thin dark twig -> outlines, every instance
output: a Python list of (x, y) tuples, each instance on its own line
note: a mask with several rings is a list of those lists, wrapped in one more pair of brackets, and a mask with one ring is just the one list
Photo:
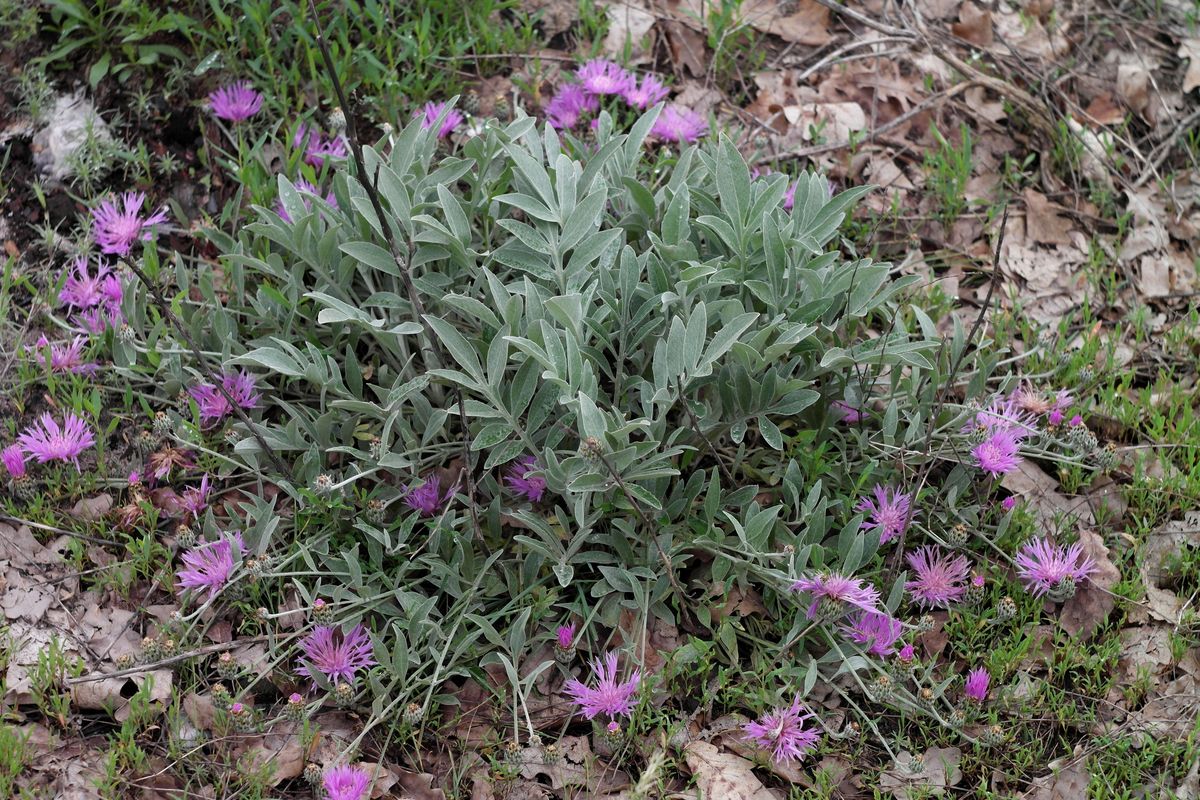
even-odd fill
[(290, 481), (291, 472), (267, 442), (256, 426), (224, 385), (223, 381), (213, 372), (194, 338), (171, 309), (156, 283), (151, 281), (144, 271), (132, 261), (127, 262), (130, 268), (147, 289), (163, 316), (183, 338), (200, 368), (207, 379), (223, 397), (232, 411), (248, 429), (279, 474)]
[(208, 645), (153, 662), (107, 673), (102, 673), (66, 679), (67, 685), (74, 685), (120, 677), (152, 671), (167, 666), (192, 658), (233, 649), (241, 646), (268, 641), (268, 637), (264, 635), (228, 642)]
[(472, 442), (467, 417), (465, 413), (465, 403), (461, 389), (456, 387), (455, 390), (460, 426), (462, 430), (462, 455), (464, 462), (463, 472), (465, 473), (468, 507), (474, 533), (477, 539), (482, 540), (482, 533), (478, 517), (476, 501), (476, 488), (474, 476), (474, 468), (471, 447)]
[(724, 463), (712, 442), (702, 430), (698, 420), (692, 411), (683, 393), (683, 388), (681, 380), (676, 378), (677, 386), (682, 406), (687, 414), (690, 425), (697, 435), (703, 440), (727, 484), (730, 488), (735, 485), (734, 477)]

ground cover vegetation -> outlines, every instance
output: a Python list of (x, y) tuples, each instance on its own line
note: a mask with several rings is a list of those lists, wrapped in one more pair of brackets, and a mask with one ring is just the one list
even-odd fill
[(819, 3), (363, 2), (0, 3), (7, 39), (3, 163), (0, 566), (4, 589), (0, 797), (442, 798), (1196, 797), (1200, 445), (1194, 386), (1200, 352), (1195, 272), (1199, 44), (1194, 8), (1026, 5)]

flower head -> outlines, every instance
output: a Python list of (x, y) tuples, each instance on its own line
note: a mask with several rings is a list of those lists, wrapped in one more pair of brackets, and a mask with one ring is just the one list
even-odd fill
[[(94, 373), (98, 368), (97, 364), (83, 361), (82, 351), (87, 342), (87, 337), (81, 335), (75, 337), (68, 345), (51, 344), (43, 334), (33, 347), (28, 349), (40, 365), (44, 367), (49, 366), (51, 372), (85, 374)], [(49, 348), (49, 360), (44, 354)]]
[(632, 713), (634, 696), (640, 683), (640, 672), (635, 669), (629, 677), (623, 681), (617, 680), (618, 654), (614, 651), (606, 654), (602, 661), (599, 657), (592, 663), (596, 678), (596, 688), (591, 688), (576, 679), (568, 680), (563, 689), (573, 702), (581, 706), (584, 717), (589, 720), (602, 713), (612, 717), (622, 715), (627, 716)]
[(177, 574), (182, 589), (200, 592), (207, 591), (210, 597), (215, 596), (229, 580), (236, 562), (245, 551), (245, 544), (239, 532), (215, 540), (198, 544), (182, 556), (183, 567)]
[(906, 559), (916, 574), (916, 579), (906, 583), (905, 588), (920, 605), (946, 606), (962, 597), (967, 588), (970, 566), (966, 556), (944, 553), (940, 548), (928, 545), (906, 555)]
[[(312, 200), (304, 194), (310, 194), (320, 196), (321, 192), (318, 187), (304, 179), (299, 179), (294, 185), (294, 189), (301, 194), (301, 200), (306, 210), (312, 210)], [(280, 199), (276, 205), (276, 212), (284, 222), (291, 223), (293, 220)], [(331, 189), (323, 198), (326, 203), (336, 209), (338, 205), (335, 195)]]
[(263, 96), (252, 88), (248, 81), (240, 81), (218, 89), (208, 95), (208, 104), (214, 115), (225, 120), (235, 122), (243, 121), (253, 116), (260, 110), (263, 103)]
[[(421, 125), (422, 129), (431, 129), (437, 122), (439, 117), (447, 107), (448, 103), (444, 101), (439, 103), (430, 102), (426, 103), (419, 115), (423, 114)], [(461, 124), (465, 121), (465, 117), (461, 111), (451, 108), (446, 114), (437, 132), (438, 138), (446, 138)]]
[(88, 309), (105, 301), (104, 280), (111, 275), (109, 269), (102, 264), (98, 265), (95, 275), (89, 274), (89, 260), (85, 257), (80, 257), (75, 260), (74, 269), (68, 273), (59, 294), (60, 303), (80, 309)]
[(572, 622), (566, 625), (559, 626), (556, 630), (556, 643), (559, 648), (567, 650), (573, 646), (577, 628), (576, 624)]
[(1068, 423), (1070, 427), (1078, 427), (1083, 425), (1083, 419), (1081, 415), (1075, 413), (1070, 419)]
[(994, 477), (1012, 472), (1018, 468), (1022, 460), (1019, 453), (1022, 436), (1019, 430), (1012, 428), (995, 430), (989, 437), (974, 447), (971, 452), (978, 467)]
[(861, 422), (865, 415), (861, 409), (852, 406), (840, 400), (835, 400), (830, 403), (830, 409), (839, 417), (840, 421), (851, 424)]
[(983, 702), (987, 696), (990, 680), (990, 676), (988, 672), (985, 668), (977, 668), (969, 672), (965, 681), (964, 692), (965, 696), (977, 702)]
[(1015, 560), (1018, 577), (1035, 596), (1041, 596), (1052, 590), (1056, 585), (1065, 579), (1078, 583), (1088, 578), (1097, 569), (1094, 560), (1084, 555), (1080, 544), (1076, 543), (1068, 547), (1052, 544), (1048, 538), (1041, 537), (1026, 543), (1019, 551)]
[(93, 211), (93, 228), (96, 241), (103, 253), (124, 256), (128, 255), (134, 243), (139, 240), (148, 241), (153, 238), (153, 226), (167, 222), (166, 210), (162, 209), (144, 219), (140, 212), (147, 196), (141, 192), (126, 192), (121, 196), (120, 207), (111, 199), (103, 200)]
[(322, 784), (326, 800), (364, 800), (368, 797), (371, 784), (371, 777), (365, 770), (348, 765), (344, 765), (329, 768), (323, 773)]
[[(352, 683), (357, 670), (375, 664), (370, 639), (362, 625), (358, 624), (345, 633), (339, 627), (324, 625), (317, 626), (300, 643), (303, 658), (332, 683)], [(312, 677), (308, 666), (303, 664), (296, 670), (301, 676)]]
[(861, 611), (850, 617), (850, 624), (841, 628), (852, 641), (866, 646), (866, 652), (880, 656), (886, 656), (894, 652), (894, 646), (904, 632), (903, 623), (886, 613)]
[[(211, 426), (219, 422), (233, 412), (233, 406), (215, 384), (203, 383), (189, 390), (189, 394), (196, 402), (199, 409), (202, 425)], [(223, 372), (221, 384), (236, 405), (245, 410), (256, 408), (262, 397), (257, 391), (255, 376), (243, 369), (236, 372)]]
[(1011, 495), (1006, 497), (1001, 501), (1001, 505), (1004, 511), (1011, 511), (1017, 504), (1017, 499), (1015, 495)]
[(544, 109), (551, 126), (558, 130), (574, 128), (583, 114), (596, 112), (599, 108), (599, 100), (595, 95), (588, 93), (580, 84), (566, 83), (560, 86), (554, 96), (545, 104)]
[(630, 83), (629, 87), (623, 92), (623, 97), (628, 104), (642, 110), (665, 100), (670, 93), (670, 89), (666, 86), (654, 74), (647, 74), (642, 77), (640, 84)]
[(208, 499), (211, 489), (208, 473), (202, 477), (199, 486), (185, 488), (181, 498), (181, 508), (190, 513), (197, 519), (202, 511), (208, 506)]
[(79, 471), (78, 456), (86, 449), (95, 444), (95, 436), (82, 419), (68, 411), (61, 426), (49, 413), (43, 413), (38, 421), (28, 427), (19, 435), (17, 440), (24, 452), (30, 455), (40, 464), (55, 460), (73, 462)]
[(905, 531), (910, 520), (912, 494), (898, 492), (894, 488), (876, 485), (873, 491), (874, 499), (864, 497), (855, 507), (857, 511), (868, 512), (867, 519), (861, 524), (862, 528), (868, 529), (877, 527), (881, 529), (880, 542), (882, 544), (894, 539)]
[(789, 707), (778, 707), (753, 722), (742, 725), (746, 738), (762, 748), (770, 751), (773, 759), (776, 763), (783, 764), (802, 759), (818, 745), (821, 734), (816, 730), (805, 728), (803, 723), (813, 717), (805, 710), (798, 696)]
[(540, 469), (536, 459), (532, 456), (526, 455), (516, 460), (505, 479), (507, 486), (517, 494), (523, 496), (531, 502), (537, 502), (541, 500), (546, 488), (546, 482), (544, 478), (530, 474)]
[(693, 110), (671, 105), (667, 105), (662, 111), (651, 128), (650, 135), (662, 141), (681, 143), (693, 143), (708, 132), (708, 125), (706, 120)]
[(26, 465), (24, 457), (24, 453), (20, 444), (14, 443), (0, 451), (0, 461), (11, 478), (15, 480), (26, 477)]
[(827, 572), (800, 579), (791, 585), (790, 590), (808, 592), (812, 598), (805, 615), (810, 619), (817, 619), (819, 606), (824, 602), (839, 606), (846, 604), (867, 612), (876, 611), (880, 600), (880, 594), (874, 586), (864, 585), (864, 580), (843, 576), (837, 573)]
[(297, 149), (304, 148), (306, 162), (319, 169), (324, 163), (326, 158), (345, 158), (348, 154), (348, 144), (346, 138), (339, 134), (327, 139), (319, 130), (311, 129), (303, 123), (298, 126), (297, 131), (293, 138), (293, 147)]
[(625, 94), (634, 84), (635, 78), (616, 63), (603, 59), (592, 59), (577, 69), (576, 75), (585, 90), (594, 95), (606, 95)]
[(907, 664), (912, 662), (915, 658), (915, 649), (913, 643), (907, 643), (901, 647), (897, 654), (900, 661)]
[(436, 475), (432, 475), (420, 484), (407, 489), (403, 497), (405, 504), (417, 511), (424, 517), (431, 517), (440, 512), (445, 505), (453, 495), (457, 487), (450, 487), (444, 494), (440, 490), (440, 478)]
[(978, 410), (963, 427), (962, 433), (971, 433), (978, 432), (986, 435), (993, 435), (998, 432), (1012, 430), (1019, 438), (1034, 430), (1034, 416), (1022, 407), (1015, 393), (1013, 395), (994, 397), (986, 408)]

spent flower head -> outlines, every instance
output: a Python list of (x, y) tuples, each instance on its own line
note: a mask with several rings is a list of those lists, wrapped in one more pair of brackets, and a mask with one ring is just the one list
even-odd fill
[[(357, 624), (345, 633), (339, 627), (324, 625), (316, 626), (300, 643), (303, 658), (332, 683), (352, 683), (358, 669), (368, 667), (376, 663), (373, 658), (370, 638), (361, 624)], [(297, 669), (297, 673), (306, 677), (312, 677), (308, 665), (302, 664)]]
[(105, 199), (92, 211), (94, 238), (103, 253), (124, 256), (128, 256), (134, 243), (140, 240), (149, 241), (153, 238), (154, 227), (167, 221), (166, 209), (162, 209), (148, 216), (142, 216), (142, 208), (147, 196), (142, 192), (126, 192), (118, 199)]
[(1027, 542), (1019, 551), (1015, 560), (1018, 578), (1023, 582), (1026, 588), (1036, 596), (1043, 596), (1066, 578), (1077, 584), (1087, 579), (1097, 568), (1094, 559), (1084, 555), (1082, 546), (1078, 543), (1067, 546), (1053, 544), (1047, 537), (1040, 537)]
[(780, 765), (801, 760), (818, 745), (821, 735), (818, 730), (806, 728), (803, 724), (813, 716), (804, 709), (798, 696), (790, 706), (778, 707), (754, 721), (742, 726), (748, 740), (770, 752), (773, 760)]
[(925, 606), (946, 606), (960, 599), (966, 591), (969, 578), (970, 564), (965, 556), (946, 553), (937, 547), (928, 545), (907, 554), (906, 559), (917, 577), (904, 585), (906, 589), (918, 604)]
[(910, 521), (912, 494), (897, 491), (892, 487), (876, 485), (873, 491), (874, 498), (865, 497), (856, 505), (855, 510), (869, 514), (860, 527), (867, 529), (878, 527), (881, 529), (880, 544), (887, 543), (904, 532)]
[(263, 103), (263, 97), (260, 93), (253, 89), (248, 81), (239, 81), (224, 87), (220, 87), (208, 95), (208, 105), (214, 115), (221, 119), (233, 122), (238, 122), (246, 120), (258, 113)]
[(45, 463), (51, 461), (70, 461), (81, 472), (78, 457), (83, 451), (95, 444), (95, 436), (84, 420), (73, 413), (67, 411), (61, 425), (48, 413), (44, 413), (18, 436), (17, 441), (25, 453), (31, 456), (39, 463)]
[(570, 679), (564, 685), (564, 691), (573, 702), (580, 706), (583, 716), (590, 720), (601, 713), (611, 717), (631, 715), (634, 705), (634, 698), (640, 682), (641, 674), (636, 668), (625, 680), (618, 680), (618, 653), (611, 651), (602, 658), (598, 658), (592, 663), (595, 676), (595, 688), (590, 687), (576, 679)]

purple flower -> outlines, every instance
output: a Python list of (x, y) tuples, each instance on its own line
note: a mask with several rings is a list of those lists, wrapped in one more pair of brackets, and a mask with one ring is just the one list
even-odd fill
[(801, 579), (791, 585), (790, 590), (808, 592), (811, 596), (812, 601), (805, 614), (811, 620), (817, 618), (819, 605), (832, 604), (836, 607), (847, 604), (868, 612), (875, 611), (880, 601), (880, 594), (875, 587), (866, 584), (860, 579), (843, 576), (836, 573), (828, 572)]
[(129, 254), (132, 246), (137, 240), (150, 241), (153, 236), (153, 226), (167, 222), (166, 210), (162, 209), (146, 218), (141, 217), (141, 209), (146, 200), (144, 192), (125, 192), (121, 198), (121, 209), (113, 200), (105, 199), (92, 211), (95, 240), (103, 253), (124, 256)]
[(1040, 596), (1048, 592), (1060, 582), (1068, 578), (1077, 583), (1086, 579), (1097, 569), (1094, 560), (1084, 555), (1080, 544), (1076, 543), (1068, 547), (1052, 544), (1048, 538), (1042, 537), (1026, 543), (1019, 551), (1015, 560), (1018, 577), (1035, 596)]
[[(32, 353), (39, 364), (44, 367), (48, 366), (52, 372), (66, 373), (89, 374), (95, 372), (98, 368), (97, 364), (83, 362), (82, 351), (87, 342), (87, 337), (81, 335), (76, 337), (67, 345), (51, 344), (43, 334), (32, 348), (26, 348)], [(48, 361), (44, 353), (49, 347), (50, 355)]]
[(898, 492), (891, 487), (876, 485), (873, 491), (874, 499), (864, 497), (855, 507), (857, 511), (870, 513), (867, 519), (860, 525), (867, 529), (878, 527), (881, 529), (880, 544), (886, 543), (903, 533), (906, 529), (910, 520), (911, 504), (911, 494)]
[(245, 544), (239, 532), (215, 540), (198, 544), (182, 556), (183, 567), (177, 574), (182, 589), (200, 592), (208, 591), (210, 598), (216, 595), (228, 581), (233, 571), (236, 561), (245, 551)]
[(556, 630), (556, 643), (559, 648), (564, 650), (568, 650), (573, 646), (576, 632), (576, 624), (572, 622), (566, 625), (559, 626)]
[(623, 96), (628, 104), (642, 110), (665, 100), (671, 91), (654, 74), (647, 74), (642, 77), (640, 84), (631, 83), (629, 87), (624, 91)]
[(782, 205), (783, 209), (790, 212), (794, 207), (796, 191), (797, 191), (799, 184), (798, 182), (792, 182), (789, 186), (785, 193)]
[(977, 668), (969, 672), (965, 681), (964, 692), (965, 696), (970, 699), (981, 703), (986, 699), (989, 687), (990, 677), (988, 671), (984, 668)]
[(365, 770), (347, 765), (328, 768), (323, 774), (323, 787), (326, 800), (365, 800), (369, 795), (369, 791), (372, 782), (370, 776)]
[(1070, 427), (1078, 427), (1083, 425), (1083, 418), (1078, 414), (1074, 414), (1070, 419), (1068, 423)]
[[(421, 123), (422, 129), (431, 129), (449, 103), (444, 101), (436, 103), (428, 101), (423, 108), (423, 116)], [(437, 134), (438, 138), (447, 138), (465, 119), (463, 113), (456, 109), (450, 109), (442, 122)], [(418, 112), (414, 116), (422, 114), (422, 112)]]
[(603, 59), (592, 59), (577, 69), (576, 76), (586, 91), (594, 95), (623, 95), (633, 87), (635, 79), (631, 74), (614, 62)]
[(919, 604), (933, 606), (947, 606), (953, 601), (959, 600), (965, 592), (970, 568), (966, 556), (947, 554), (936, 547), (928, 545), (906, 555), (906, 559), (916, 574), (916, 579), (906, 583), (905, 588)]
[(546, 479), (530, 474), (540, 469), (535, 457), (527, 455), (517, 459), (505, 479), (507, 486), (517, 494), (523, 496), (531, 502), (537, 502), (541, 500), (546, 488)]
[(625, 681), (618, 681), (617, 676), (618, 654), (614, 651), (608, 653), (603, 660), (598, 658), (592, 663), (596, 678), (596, 688), (590, 688), (576, 679), (568, 680), (564, 685), (564, 690), (573, 702), (581, 706), (584, 717), (589, 720), (602, 713), (612, 717), (632, 714), (633, 698), (640, 682), (640, 672), (636, 669)]
[(850, 618), (850, 625), (842, 627), (842, 631), (847, 634), (852, 641), (866, 646), (867, 652), (880, 656), (886, 656), (894, 652), (894, 646), (903, 633), (904, 628), (901, 622), (886, 613), (862, 611), (857, 613)]
[(205, 473), (198, 487), (187, 487), (182, 494), (180, 506), (190, 513), (197, 519), (202, 511), (208, 507), (208, 499), (211, 489), (209, 475)]
[[(190, 395), (198, 405), (202, 425), (209, 427), (219, 422), (233, 412), (233, 406), (226, 397), (214, 384), (203, 383), (189, 390)], [(222, 385), (237, 406), (245, 410), (256, 408), (262, 397), (256, 390), (256, 378), (243, 368), (237, 372), (227, 372), (222, 374)]]
[(593, 113), (599, 109), (599, 99), (594, 95), (590, 94), (577, 84), (570, 83), (561, 85), (555, 95), (545, 104), (544, 109), (551, 126), (558, 130), (575, 128), (584, 113)]
[(994, 397), (987, 407), (976, 412), (971, 419), (962, 427), (962, 432), (968, 434), (979, 432), (990, 435), (1003, 431), (1012, 431), (1020, 437), (1033, 430), (1034, 417), (1019, 405), (1016, 394), (1007, 397), (1003, 396)]
[(1056, 408), (1051, 410), (1047, 416), (1048, 423), (1053, 426), (1059, 426), (1064, 420), (1064, 415), (1062, 411)]
[(818, 731), (804, 728), (803, 723), (813, 716), (806, 712), (797, 696), (789, 707), (778, 707), (753, 722), (742, 725), (747, 739), (762, 748), (769, 750), (774, 761), (779, 764), (786, 764), (795, 760), (801, 760), (819, 744), (821, 735)]
[(74, 269), (68, 275), (59, 294), (60, 303), (80, 309), (86, 309), (97, 305), (105, 300), (104, 283), (106, 278), (110, 276), (109, 268), (98, 264), (95, 276), (88, 273), (89, 263), (87, 257), (78, 257), (75, 262)]
[(263, 103), (263, 96), (252, 88), (248, 81), (239, 81), (228, 86), (217, 89), (208, 96), (208, 104), (214, 115), (225, 120), (235, 122), (243, 121), (253, 116), (260, 110)]
[(663, 141), (680, 143), (684, 142), (693, 143), (708, 132), (708, 126), (707, 121), (697, 113), (689, 109), (669, 105), (664, 107), (652, 127), (650, 132), (651, 136)]
[(293, 139), (293, 147), (298, 149), (304, 148), (306, 162), (319, 169), (323, 165), (326, 158), (345, 158), (348, 154), (348, 143), (344, 136), (339, 135), (326, 139), (319, 130), (311, 129), (304, 124), (300, 124)]
[(94, 434), (80, 417), (68, 412), (61, 427), (49, 413), (43, 413), (38, 421), (26, 428), (17, 440), (24, 452), (30, 455), (39, 463), (45, 463), (52, 460), (71, 461), (81, 472), (77, 457), (86, 449), (96, 444)]
[(22, 448), (20, 444), (14, 443), (0, 451), (0, 461), (12, 479), (17, 480), (26, 477), (26, 465)]
[(901, 662), (907, 664), (911, 663), (915, 658), (915, 649), (912, 643), (907, 643), (901, 647), (897, 654), (898, 657)]
[(403, 497), (405, 504), (417, 511), (424, 517), (431, 517), (440, 512), (445, 505), (453, 495), (457, 487), (451, 487), (443, 495), (440, 490), (440, 478), (436, 475), (432, 475), (417, 486), (408, 488)]
[(840, 421), (851, 424), (861, 422), (865, 416), (861, 409), (858, 409), (840, 400), (831, 401), (830, 408), (835, 414), (839, 415)]
[(1019, 454), (1022, 432), (1014, 428), (998, 429), (973, 448), (971, 452), (976, 461), (977, 466), (994, 477), (1011, 472), (1018, 468), (1022, 460)]
[[(300, 179), (293, 185), (296, 191), (301, 193), (301, 199), (306, 210), (312, 210), (312, 200), (304, 195), (305, 193), (320, 196), (320, 189), (306, 180)], [(276, 203), (276, 212), (284, 222), (291, 223), (292, 219), (286, 210), (281, 199)], [(331, 189), (323, 198), (326, 203), (336, 209), (338, 205), (335, 195)]]
[(1010, 511), (1016, 506), (1017, 502), (1016, 496), (1010, 495), (1002, 500), (1001, 505), (1004, 511)]
[[(299, 643), (305, 659), (332, 683), (352, 683), (357, 670), (375, 664), (370, 639), (362, 625), (358, 624), (345, 633), (338, 627), (322, 625), (316, 627)], [(311, 677), (308, 666), (302, 664), (296, 671), (302, 676)]]

